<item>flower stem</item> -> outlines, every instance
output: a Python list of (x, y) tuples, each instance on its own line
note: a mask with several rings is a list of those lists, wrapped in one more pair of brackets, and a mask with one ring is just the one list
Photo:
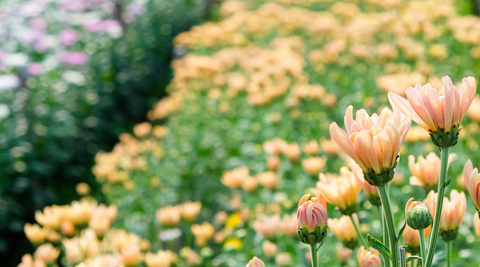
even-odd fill
[(358, 239), (359, 239), (361, 243), (366, 249), (370, 247), (359, 227), (353, 217), (353, 215), (349, 215), (350, 218), (355, 229), (357, 233)]
[(441, 164), (439, 181), (438, 186), (438, 190), (437, 201), (434, 220), (429, 244), (427, 257), (425, 261), (424, 267), (432, 267), (433, 257), (435, 253), (437, 240), (439, 233), (439, 226), (445, 192), (446, 186), (442, 186), (446, 183), (449, 152), (449, 147), (445, 148), (441, 148)]
[(403, 267), (407, 267), (406, 258), (406, 252), (404, 247), (400, 248), (400, 266)]
[(389, 198), (388, 191), (388, 184), (385, 184), (378, 187), (378, 191), (380, 196), (383, 208), (387, 226), (389, 239), (390, 243), (390, 247), (392, 258), (392, 267), (398, 267), (399, 255), (398, 257), (399, 250), (397, 241), (395, 224), (393, 215)]
[[(385, 214), (381, 207), (379, 205), (379, 214), (381, 218), (382, 224), (382, 235), (383, 239), (382, 240), (383, 244), (387, 244), (387, 246), (389, 242), (387, 226), (385, 216)], [(385, 256), (383, 257), (384, 261), (384, 266), (386, 267), (390, 267), (390, 261), (388, 257)]]
[(420, 246), (420, 251), (421, 255), (420, 255), (423, 259), (422, 266), (424, 265), (425, 261), (426, 254), (425, 245), (425, 238), (424, 229), (419, 229), (418, 232), (419, 232)]
[(319, 267), (318, 261), (317, 244), (312, 244), (310, 245), (311, 251), (311, 257), (312, 263), (312, 267)]
[(452, 241), (448, 241), (447, 243), (446, 241), (447, 250), (447, 254), (446, 258), (447, 262), (447, 267), (451, 267), (452, 265), (451, 266), (452, 256)]

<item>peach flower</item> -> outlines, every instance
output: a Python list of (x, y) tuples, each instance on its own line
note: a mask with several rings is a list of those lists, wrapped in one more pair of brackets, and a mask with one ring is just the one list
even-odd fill
[[(412, 175), (410, 178), (410, 184), (416, 186), (423, 187), (428, 193), (431, 189), (436, 191), (437, 188), (440, 171), (441, 160), (434, 152), (430, 152), (425, 158), (421, 155), (417, 157), (417, 161), (415, 164), (415, 157), (412, 155), (409, 156), (409, 168)], [(456, 158), (456, 154), (453, 153), (449, 155), (448, 165)]]
[(465, 185), (472, 199), (476, 209), (480, 214), (480, 176), (477, 168), (473, 168), (472, 161), (468, 160), (464, 167), (463, 173), (465, 182)]
[(366, 249), (362, 246), (358, 251), (358, 258), (359, 266), (362, 267), (380, 267), (382, 266), (381, 261), (378, 255), (378, 252), (374, 250), (374, 252), (370, 252), (372, 251)]
[(347, 215), (351, 214), (356, 206), (357, 202), (357, 196), (362, 189), (355, 176), (352, 172), (349, 171), (347, 167), (342, 167), (340, 171), (340, 177), (333, 174), (320, 174), (320, 180), (317, 184), (317, 189), (324, 194), (326, 199), (329, 203), (334, 205), (338, 207), (343, 213)]
[(262, 260), (261, 260), (255, 256), (252, 260), (250, 260), (246, 266), (247, 267), (265, 267), (265, 265)]

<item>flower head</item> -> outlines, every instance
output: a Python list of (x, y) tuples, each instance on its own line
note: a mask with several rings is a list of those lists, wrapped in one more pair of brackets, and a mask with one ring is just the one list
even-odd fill
[(303, 168), (309, 175), (313, 176), (317, 176), (323, 168), (324, 167), (327, 160), (327, 158), (325, 157), (310, 157), (312, 158), (303, 159), (301, 163)]
[(472, 217), (474, 217), (474, 221), (473, 224), (475, 232), (478, 238), (479, 237), (480, 239), (480, 219), (478, 215), (476, 214)]
[[(437, 190), (439, 177), (440, 173), (440, 168), (441, 160), (434, 152), (430, 152), (425, 158), (421, 155), (417, 157), (417, 161), (415, 164), (415, 157), (412, 155), (409, 156), (409, 168), (412, 175), (410, 178), (410, 185), (420, 186), (424, 188), (427, 193), (431, 190)], [(455, 159), (456, 155), (453, 153), (449, 155), (448, 165)]]
[(264, 262), (255, 256), (252, 260), (250, 260), (248, 264), (247, 263), (246, 267), (263, 267), (265, 266)]
[(404, 98), (392, 92), (388, 93), (389, 100), (394, 110), (398, 110), (406, 115), (411, 115), (414, 121), (428, 131), (434, 144), (440, 147), (449, 147), (455, 145), (457, 141), (460, 128), (460, 124), (468, 109), (472, 101), (476, 91), (476, 83), (474, 77), (468, 77), (463, 79), (460, 88), (456, 88), (448, 76), (444, 76), (442, 79), (444, 85), (439, 92), (428, 83), (422, 87), (419, 83), (414, 87), (410, 87), (406, 89), (407, 100)]
[(477, 168), (473, 168), (472, 161), (468, 160), (464, 167), (463, 173), (465, 182), (465, 185), (472, 199), (476, 209), (480, 214), (480, 175)]
[(359, 266), (362, 267), (381, 267), (381, 261), (376, 250), (371, 249), (372, 251), (366, 249), (362, 246), (358, 251), (358, 258)]
[(354, 174), (346, 167), (342, 167), (340, 171), (340, 177), (333, 174), (320, 174), (320, 180), (317, 184), (317, 189), (322, 192), (328, 202), (336, 206), (341, 210), (343, 214), (348, 215), (352, 214), (355, 210), (357, 203), (357, 196), (361, 190), (361, 187), (356, 178)]
[[(328, 223), (329, 227), (336, 237), (340, 239), (340, 240), (346, 247), (351, 249), (355, 248), (358, 243), (356, 231), (352, 222), (349, 216), (343, 216), (339, 219), (334, 218), (332, 219), (328, 219)], [(355, 213), (353, 216), (358, 224), (358, 218)]]
[(307, 199), (311, 196), (308, 194), (304, 195), (300, 200), (298, 206), (297, 214), (298, 230), (298, 235), (302, 242), (306, 244), (314, 244), (318, 243), (322, 241), (326, 235), (328, 216), (326, 203), (324, 195), (320, 192), (316, 192), (316, 196), (309, 200)]
[(393, 169), (396, 167), (398, 154), (401, 145), (407, 133), (411, 123), (411, 117), (403, 118), (398, 111), (393, 112), (387, 108), (383, 109), (380, 115), (374, 114), (370, 117), (364, 109), (358, 110), (356, 114), (356, 120), (353, 119), (353, 107), (349, 106), (346, 111), (345, 122), (346, 132), (339, 127), (335, 122), (330, 125), (330, 132), (331, 136), (345, 153), (353, 159), (362, 169), (365, 175), (365, 179), (372, 185), (378, 186), (389, 182), (393, 177)]
[(242, 166), (233, 170), (225, 172), (222, 177), (221, 182), (225, 185), (231, 188), (240, 188), (242, 184), (243, 180), (249, 176), (249, 170), (246, 166)]
[(450, 202), (445, 196), (442, 210), (440, 222), (440, 234), (443, 240), (446, 241), (454, 240), (458, 233), (458, 229), (462, 223), (463, 219), (466, 209), (466, 198), (463, 192), (459, 193), (457, 190), (452, 190), (450, 194)]
[[(416, 230), (412, 228), (407, 224), (405, 228), (403, 233), (403, 237), (404, 241), (407, 246), (407, 251), (414, 254), (419, 252), (420, 248), (420, 238), (418, 230)], [(431, 229), (431, 225), (424, 230), (425, 238), (429, 235)]]
[(431, 225), (433, 221), (432, 217), (427, 206), (423, 203), (419, 201), (413, 201), (413, 198), (410, 198), (406, 205), (405, 210), (407, 224), (414, 229), (418, 230), (419, 229), (424, 229)]

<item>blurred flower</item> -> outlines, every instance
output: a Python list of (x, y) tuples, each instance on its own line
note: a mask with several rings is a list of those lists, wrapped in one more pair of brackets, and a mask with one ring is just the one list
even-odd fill
[(340, 148), (336, 142), (332, 139), (327, 139), (323, 137), (320, 139), (320, 143), (322, 148), (325, 153), (333, 155), (338, 155), (340, 150)]
[(140, 138), (145, 136), (149, 134), (150, 133), (152, 129), (152, 125), (151, 124), (147, 122), (143, 122), (143, 123), (138, 124), (134, 126), (133, 131), (134, 132), (136, 136)]
[[(416, 230), (407, 225), (406, 224), (403, 234), (403, 238), (406, 245), (407, 245), (407, 249), (410, 253), (415, 254), (419, 252), (420, 250), (420, 238), (418, 230)], [(424, 229), (425, 240), (428, 236), (431, 230), (431, 226), (428, 227)]]
[[(439, 157), (433, 152), (430, 152), (425, 159), (422, 155), (418, 155), (417, 163), (415, 163), (415, 157), (412, 155), (409, 156), (409, 168), (412, 175), (410, 178), (410, 185), (420, 186), (424, 188), (427, 193), (431, 190), (437, 191), (438, 185), (438, 181), (440, 173), (440, 166), (441, 162)], [(456, 158), (456, 154), (453, 153), (449, 155), (448, 164), (449, 164)]]
[(277, 250), (277, 246), (273, 243), (267, 240), (264, 240), (262, 244), (263, 253), (268, 257), (273, 257), (276, 253)]
[(159, 222), (166, 226), (171, 227), (177, 226), (179, 222), (181, 218), (180, 219), (181, 207), (179, 206), (167, 206), (157, 210), (156, 217)]
[(265, 265), (262, 260), (261, 260), (255, 256), (254, 258), (247, 263), (246, 267), (265, 267)]
[(87, 55), (81, 52), (62, 52), (60, 55), (60, 62), (65, 63), (70, 65), (79, 66), (84, 65), (87, 63), (88, 59)]
[(31, 63), (27, 68), (27, 72), (31, 75), (35, 76), (39, 75), (43, 73), (42, 66), (40, 63)]
[(325, 197), (329, 203), (338, 207), (343, 214), (348, 215), (354, 213), (357, 203), (357, 197), (362, 188), (361, 187), (354, 174), (346, 167), (342, 167), (339, 176), (332, 174), (320, 174), (320, 180), (317, 184), (317, 189), (325, 195)]
[(285, 214), (281, 222), (281, 227), (285, 235), (289, 236), (290, 237), (295, 236), (297, 233), (297, 219), (295, 214), (290, 215), (286, 214)]
[(480, 186), (479, 188), (480, 180), (480, 176), (477, 168), (473, 168), (473, 166), (471, 160), (468, 160), (464, 167), (463, 173), (464, 177), (465, 185), (473, 201), (475, 207), (477, 211), (480, 215)]
[(242, 184), (242, 188), (247, 191), (250, 192), (256, 189), (258, 184), (257, 178), (248, 176), (249, 177), (245, 178)]
[(160, 250), (155, 254), (148, 252), (145, 256), (145, 261), (148, 267), (170, 267), (170, 266), (175, 258), (175, 257), (174, 253), (168, 250), (164, 251)]
[(201, 204), (199, 201), (193, 202), (192, 202), (188, 200), (182, 205), (181, 206), (181, 216), (186, 220), (190, 222), (194, 222), (197, 217), (201, 209)]
[(226, 221), (225, 226), (233, 229), (237, 227), (243, 223), (242, 219), (239, 213), (233, 213)]
[(282, 153), (285, 154), (290, 161), (293, 162), (297, 161), (300, 157), (301, 152), (298, 143), (294, 142), (295, 143), (287, 144), (283, 145), (282, 149)]
[(473, 216), (474, 218), (473, 226), (476, 234), (479, 239), (480, 237), (480, 219), (477, 213)]
[(405, 209), (406, 221), (407, 225), (411, 227), (416, 230), (421, 229), (425, 229), (433, 223), (433, 220), (428, 208), (425, 204), (419, 201), (413, 201), (414, 198), (410, 198), (407, 203)]
[(239, 188), (242, 184), (244, 179), (249, 176), (249, 170), (246, 166), (242, 166), (233, 170), (225, 172), (222, 177), (221, 182), (225, 185), (231, 188)]
[(207, 241), (211, 239), (214, 233), (214, 229), (212, 225), (208, 222), (204, 222), (200, 225), (195, 224), (191, 226), (191, 230), (195, 237), (195, 244), (199, 247), (201, 247), (205, 245)]
[(136, 266), (140, 263), (144, 261), (144, 256), (138, 244), (131, 244), (125, 248), (122, 249), (121, 252), (120, 256), (125, 266)]
[(48, 243), (46, 243), (37, 248), (34, 255), (35, 259), (37, 259), (41, 260), (47, 264), (50, 264), (54, 262), (57, 258), (59, 256), (60, 250), (56, 248), (54, 248), (52, 244)]
[(403, 119), (398, 111), (394, 113), (387, 108), (383, 109), (380, 115), (374, 114), (370, 117), (365, 110), (358, 110), (356, 116), (356, 120), (353, 119), (353, 106), (348, 106), (345, 117), (345, 124), (347, 132), (343, 131), (335, 122), (330, 125), (330, 133), (332, 137), (347, 155), (349, 155), (362, 169), (364, 173), (364, 178), (372, 185), (379, 186), (391, 181), (394, 173), (393, 169), (397, 164), (397, 159), (401, 144), (409, 128), (411, 121), (408, 117)]
[(458, 233), (458, 229), (462, 223), (463, 219), (466, 209), (466, 198), (463, 192), (460, 193), (454, 189), (450, 193), (450, 202), (445, 196), (442, 210), (440, 222), (440, 235), (443, 240), (447, 242), (453, 240), (457, 237)]
[(406, 141), (410, 142), (425, 141), (429, 139), (430, 137), (428, 133), (422, 127), (418, 126), (411, 126), (405, 138)]
[(42, 228), (37, 224), (34, 224), (26, 223), (24, 227), (24, 231), (27, 237), (31, 243), (35, 244), (39, 244), (43, 243), (46, 238), (47, 234), (47, 230)]
[(256, 233), (261, 235), (265, 237), (266, 238), (271, 238), (275, 237), (278, 233), (280, 229), (280, 219), (279, 215), (274, 215), (272, 216), (264, 216), (260, 219), (257, 219), (253, 224), (253, 229), (254, 227)]
[(260, 173), (255, 176), (258, 182), (268, 189), (272, 190), (276, 189), (280, 181), (279, 177), (274, 173), (270, 171), (266, 172)]
[(241, 240), (237, 238), (230, 238), (225, 241), (224, 246), (225, 249), (228, 250), (234, 249), (238, 251), (239, 250), (242, 248), (242, 244), (243, 245)]
[(75, 44), (79, 39), (80, 35), (79, 35), (78, 31), (71, 29), (64, 29), (66, 30), (62, 30), (58, 35), (60, 41), (62, 45), (69, 46)]
[(62, 207), (54, 205), (52, 207), (48, 206), (44, 208), (43, 213), (40, 211), (36, 211), (35, 214), (35, 219), (38, 223), (47, 228), (54, 229), (59, 229), (60, 227), (61, 222), (66, 216), (66, 211), (67, 207)]
[[(339, 219), (334, 218), (332, 219), (328, 218), (328, 223), (329, 227), (334, 234), (347, 248), (353, 249), (358, 245), (357, 234), (355, 228), (349, 216), (343, 216)], [(358, 218), (356, 214), (352, 214), (357, 223), (358, 225)]]
[(310, 157), (312, 158), (303, 159), (302, 162), (302, 166), (305, 171), (311, 176), (317, 176), (323, 168), (324, 167), (327, 160), (327, 158), (325, 157)]
[(370, 201), (372, 205), (377, 206), (377, 207), (381, 205), (381, 202), (377, 188), (377, 187), (370, 185), (364, 178), (363, 173), (360, 167), (353, 162), (352, 163), (352, 172), (355, 176), (358, 182), (364, 191), (367, 196), (368, 200)]
[(277, 266), (291, 266), (291, 262), (292, 260), (291, 255), (285, 252), (284, 252), (277, 254), (275, 258), (275, 262)]
[(313, 157), (317, 156), (319, 148), (318, 142), (314, 140), (312, 140), (308, 143), (303, 145), (302, 148), (304, 152), (308, 155), (312, 156)]
[(324, 195), (320, 192), (316, 192), (316, 195), (309, 200), (310, 194), (303, 195), (298, 204), (297, 215), (298, 231), (298, 235), (302, 242), (306, 244), (316, 244), (322, 242), (322, 241), (326, 235), (328, 218), (327, 208), (326, 201)]
[(46, 267), (46, 264), (40, 259), (36, 259), (34, 260), (30, 254), (24, 254), (26, 255), (22, 256), (22, 260), (18, 267)]
[(351, 258), (352, 254), (353, 251), (351, 249), (342, 247), (337, 247), (336, 250), (336, 255), (340, 262), (343, 264), (347, 263)]
[(394, 110), (398, 110), (407, 115), (411, 115), (413, 120), (430, 133), (432, 141), (436, 145), (440, 147), (449, 147), (456, 144), (460, 128), (460, 124), (472, 101), (476, 91), (475, 79), (472, 77), (464, 78), (461, 86), (458, 90), (454, 85), (448, 76), (444, 76), (442, 80), (444, 84), (440, 92), (433, 88), (428, 83), (422, 87), (420, 84), (406, 89), (407, 99), (391, 92), (388, 95), (390, 103)]
[(437, 59), (443, 60), (444, 59), (448, 56), (446, 46), (442, 44), (434, 44), (429, 48), (429, 52), (431, 56)]
[(90, 186), (86, 183), (82, 182), (82, 183), (77, 184), (75, 188), (77, 193), (81, 196), (85, 196), (89, 194), (91, 190)]
[[(381, 261), (376, 250), (370, 249), (370, 251), (364, 248), (362, 245), (358, 251), (358, 258), (359, 266), (362, 267), (380, 267), (382, 266)], [(374, 251), (373, 254), (371, 251)]]
[(270, 141), (265, 141), (263, 144), (264, 151), (268, 154), (274, 154), (278, 155), (282, 153), (284, 149), (285, 146), (288, 146), (288, 144), (283, 140), (279, 138), (276, 138)]
[(78, 225), (83, 224), (88, 222), (93, 211), (97, 206), (96, 200), (84, 198), (79, 201), (73, 201), (70, 206), (66, 209), (67, 218), (75, 225)]
[(222, 224), (227, 220), (228, 216), (228, 214), (224, 211), (219, 211), (215, 216), (215, 223), (220, 225), (221, 224)]
[(275, 172), (280, 165), (281, 163), (280, 158), (279, 158), (276, 156), (269, 156), (267, 159), (267, 168), (271, 171)]

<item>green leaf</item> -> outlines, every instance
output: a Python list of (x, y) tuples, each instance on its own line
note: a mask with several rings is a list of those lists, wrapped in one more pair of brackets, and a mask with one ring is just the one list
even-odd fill
[(405, 229), (407, 224), (406, 225), (406, 220), (405, 220), (402, 227), (401, 228), (399, 232), (397, 237), (396, 238), (397, 241), (401, 239), (400, 238), (402, 235)]
[(406, 258), (406, 261), (407, 263), (413, 260), (422, 260), (423, 262), (423, 258), (419, 256), (413, 255), (414, 256), (410, 256)]
[(390, 259), (392, 258), (390, 249), (387, 247), (377, 239), (367, 234), (367, 237), (368, 241), (372, 247), (379, 251), (384, 257), (388, 257)]
[(451, 177), (449, 177), (449, 179), (444, 183), (442, 187), (445, 188), (449, 185), (451, 181)]

